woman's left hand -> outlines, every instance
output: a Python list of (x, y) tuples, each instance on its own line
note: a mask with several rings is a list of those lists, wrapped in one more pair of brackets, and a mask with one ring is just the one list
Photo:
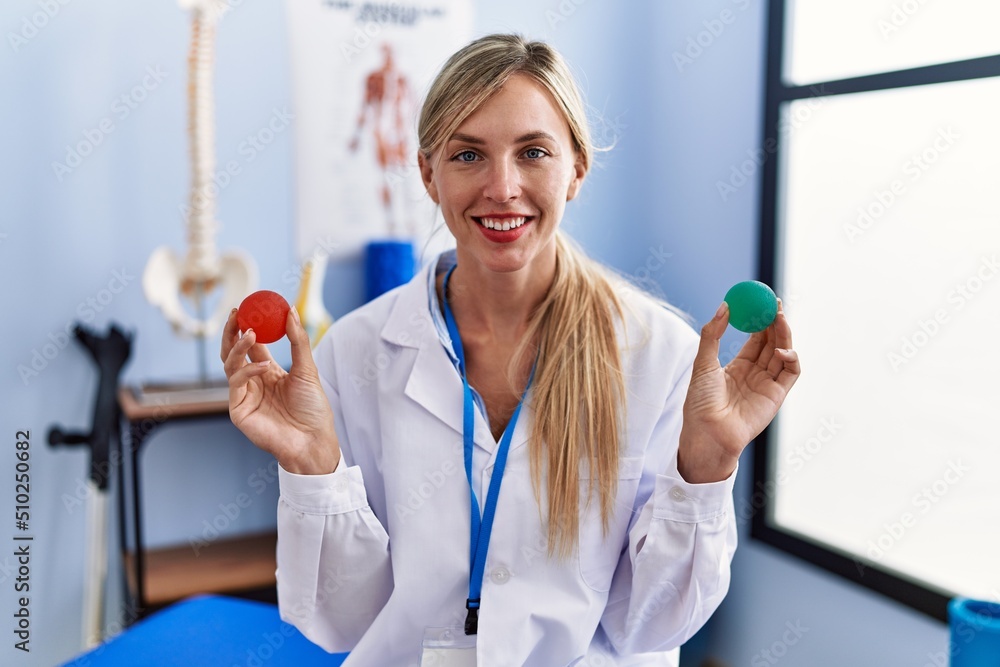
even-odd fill
[(702, 328), (700, 345), (694, 364), (683, 412), (683, 419), (678, 456), (678, 470), (683, 478), (690, 483), (703, 483), (723, 480), (732, 473), (743, 450), (773, 419), (800, 374), (799, 356), (792, 348), (791, 330), (779, 300), (778, 314), (774, 322), (764, 331), (752, 334), (735, 358), (723, 368), (718, 360), (720, 340), (728, 325), (729, 308), (724, 302), (713, 319)]

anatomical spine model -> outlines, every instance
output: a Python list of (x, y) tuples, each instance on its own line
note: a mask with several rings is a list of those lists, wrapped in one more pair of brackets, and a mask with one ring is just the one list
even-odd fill
[[(181, 0), (181, 6), (192, 10), (192, 36), (188, 64), (188, 128), (192, 173), (192, 183), (187, 222), (187, 251), (182, 259), (169, 247), (161, 246), (152, 253), (143, 274), (143, 288), (148, 301), (159, 307), (177, 335), (198, 337), (201, 341), (219, 331), (229, 312), (247, 294), (257, 287), (257, 270), (252, 258), (243, 251), (233, 251), (218, 255), (215, 244), (215, 236), (218, 226), (215, 216), (217, 188), (213, 181), (215, 167), (214, 122), (214, 102), (212, 88), (216, 25), (219, 18), (229, 7), (225, 0)], [(222, 294), (212, 312), (206, 315), (205, 308), (209, 296), (220, 288)], [(182, 306), (182, 297), (193, 301), (195, 314), (190, 313)], [(204, 361), (202, 357), (202, 375), (204, 380)]]

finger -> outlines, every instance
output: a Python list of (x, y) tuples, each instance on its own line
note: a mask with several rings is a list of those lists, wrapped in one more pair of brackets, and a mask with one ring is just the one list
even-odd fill
[(245, 331), (233, 346), (224, 362), (224, 370), (228, 379), (247, 364), (246, 356), (256, 339), (256, 335), (252, 328)]
[(774, 325), (775, 333), (775, 343), (777, 347), (789, 350), (793, 349), (792, 335), (790, 325), (783, 311), (783, 306), (780, 298), (778, 301), (778, 313), (776, 317)]
[(257, 343), (255, 338), (255, 343), (250, 346), (247, 353), (251, 361), (257, 363), (255, 362), (273, 361), (273, 357), (265, 344), (261, 343)]
[(775, 327), (773, 321), (763, 333), (765, 340), (763, 348), (757, 360), (757, 365), (761, 368), (766, 370), (769, 366), (774, 356), (776, 345)]
[(766, 371), (774, 378), (778, 371), (772, 371), (772, 367), (775, 363), (775, 352), (778, 348), (777, 341), (777, 317), (775, 321), (765, 331), (761, 333), (764, 338), (764, 344), (755, 362), (758, 367)]
[(301, 372), (316, 373), (316, 367), (312, 356), (310, 343), (308, 334), (302, 325), (296, 308), (292, 307), (286, 319), (286, 334), (290, 342), (290, 347), (292, 362), (292, 369), (297, 369)]
[(248, 384), (251, 378), (264, 374), (269, 370), (271, 362), (266, 361), (246, 365), (230, 377), (229, 382), (229, 400), (230, 410), (238, 407), (243, 403), (248, 391)]
[(748, 361), (753, 364), (759, 364), (761, 355), (767, 348), (768, 341), (767, 330), (752, 333), (738, 353), (736, 358)]
[(784, 369), (786, 357), (781, 354), (782, 350), (779, 348), (774, 348), (772, 351), (771, 357), (768, 364), (765, 369), (767, 373), (771, 378), (776, 380), (781, 371)]
[(800, 361), (797, 352), (791, 349), (778, 348), (775, 353), (775, 357), (780, 357), (783, 363), (783, 367), (774, 379), (787, 391), (794, 385), (801, 373)]
[(716, 370), (720, 367), (719, 356), (720, 340), (728, 325), (729, 317), (728, 303), (722, 302), (712, 319), (702, 327), (699, 347), (694, 362), (692, 374), (696, 376)]
[(225, 363), (232, 348), (239, 339), (239, 333), (237, 319), (236, 315), (239, 309), (233, 308), (224, 326), (222, 335), (220, 356), (223, 363)]

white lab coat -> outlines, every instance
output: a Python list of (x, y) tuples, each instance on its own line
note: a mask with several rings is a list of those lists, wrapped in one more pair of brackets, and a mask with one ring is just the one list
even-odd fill
[[(314, 350), (323, 386), (331, 404), (343, 458), (335, 473), (305, 477), (279, 470), (277, 577), (281, 617), (330, 652), (352, 651), (344, 667), (418, 667), (423, 646), (434, 641), (462, 641), (469, 576), (469, 491), (463, 464), (463, 385), (432, 318), (428, 288), (433, 261), (415, 279), (341, 318)], [(578, 553), (563, 561), (547, 557), (547, 529), (531, 486), (527, 440), (533, 415), (530, 391), (513, 434), (485, 568), (477, 641), (477, 667), (591, 667), (677, 664), (677, 648), (700, 628), (726, 595), (737, 534), (732, 499), (733, 476), (718, 483), (696, 485), (685, 482), (676, 471), (676, 454), (683, 404), (699, 337), (680, 318), (633, 291), (626, 290), (628, 344), (622, 346), (627, 389), (627, 433), (622, 452), (617, 499), (608, 536), (603, 537), (598, 500), (581, 509)], [(497, 446), (483, 413), (476, 411), (473, 471), (480, 503), (484, 502)]]

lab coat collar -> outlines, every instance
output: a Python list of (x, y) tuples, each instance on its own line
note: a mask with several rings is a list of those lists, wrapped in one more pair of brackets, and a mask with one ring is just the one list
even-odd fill
[[(383, 340), (394, 345), (417, 349), (417, 354), (403, 393), (453, 430), (460, 440), (463, 432), (463, 383), (444, 347), (431, 318), (427, 287), (429, 277), (426, 273), (435, 270), (438, 261), (430, 261), (414, 279), (400, 288), (380, 335)], [(510, 451), (523, 446), (527, 440), (533, 415), (530, 399), (523, 407), (511, 440)], [(474, 443), (494, 455), (497, 447), (487, 422), (480, 411), (476, 409)]]

